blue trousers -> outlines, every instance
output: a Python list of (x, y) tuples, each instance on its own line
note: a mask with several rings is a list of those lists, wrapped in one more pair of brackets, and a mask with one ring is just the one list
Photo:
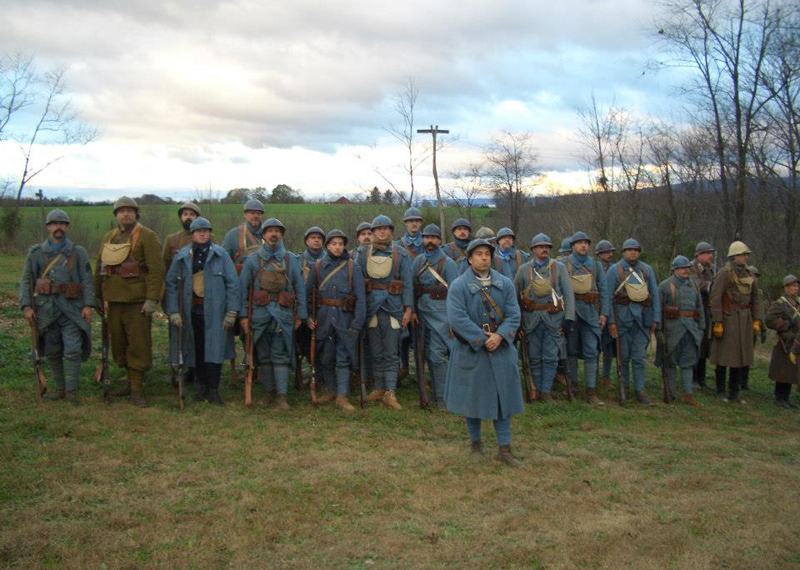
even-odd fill
[(400, 346), (399, 341), (402, 330), (392, 328), (390, 322), (390, 315), (381, 309), (377, 314), (378, 320), (376, 327), (368, 328), (369, 342), (372, 355), (372, 360), (375, 385), (375, 389), (392, 391), (396, 389), (400, 358)]
[(554, 331), (545, 322), (540, 322), (535, 328), (526, 334), (525, 339), (529, 356), (531, 371), (537, 392), (550, 393), (558, 365), (560, 346), (560, 334), (558, 330)]
[[(493, 420), (496, 436), (500, 446), (510, 445), (511, 435), (511, 416), (501, 419)], [(471, 441), (475, 442), (481, 440), (481, 424), (482, 420), (479, 418), (465, 418)]]
[(629, 386), (630, 370), (632, 367), (633, 375), (634, 391), (643, 391), (645, 387), (645, 373), (646, 353), (650, 338), (650, 331), (642, 328), (635, 323), (628, 327), (618, 326), (618, 331), (620, 342), (620, 349), (621, 353), (620, 357), (624, 386)]

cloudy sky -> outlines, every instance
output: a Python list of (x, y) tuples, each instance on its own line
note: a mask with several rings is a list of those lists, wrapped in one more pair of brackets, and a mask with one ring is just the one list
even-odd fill
[[(381, 1), (250, 0), (223, 2), (204, 0), (157, 2), (130, 0), (1, 0), (4, 24), (0, 37), (0, 55), (22, 52), (32, 55), (41, 71), (64, 65), (69, 93), (84, 119), (101, 130), (101, 137), (86, 146), (36, 148), (34, 162), (67, 154), (34, 181), (29, 192), (41, 187), (54, 194), (102, 198), (153, 191), (178, 197), (194, 195), (198, 189), (224, 192), (231, 188), (288, 184), (310, 195), (351, 194), (376, 184), (386, 188), (376, 169), (404, 189), (408, 183), (401, 167), (405, 152), (384, 130), (398, 120), (391, 107), (408, 76), (419, 86), (417, 118), (419, 128), (433, 123), (449, 129), (457, 139), (439, 155), (442, 174), (477, 158), (486, 142), (500, 130), (530, 131), (551, 188), (577, 188), (587, 179), (577, 155), (575, 107), (586, 105), (593, 92), (600, 102), (614, 101), (634, 114), (664, 116), (676, 113), (674, 75), (644, 73), (648, 59), (659, 55), (652, 33), (658, 16), (650, 0)], [(9, 139), (0, 144), (0, 175), (17, 179), (22, 166), (19, 146)], [(423, 165), (417, 185), (422, 192), (433, 191), (430, 163)], [(15, 130), (22, 131), (31, 118), (20, 115)]]

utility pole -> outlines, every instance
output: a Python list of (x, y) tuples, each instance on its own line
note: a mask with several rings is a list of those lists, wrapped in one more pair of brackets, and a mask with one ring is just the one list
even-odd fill
[(432, 166), (440, 218), (440, 230), (444, 239), (445, 233), (445, 219), (444, 206), (441, 197), (438, 178), (436, 158), (437, 142), (437, 134), (449, 134), (449, 130), (439, 129), (438, 125), (435, 126), (431, 125), (430, 129), (417, 129), (418, 134), (432, 134), (433, 145)]

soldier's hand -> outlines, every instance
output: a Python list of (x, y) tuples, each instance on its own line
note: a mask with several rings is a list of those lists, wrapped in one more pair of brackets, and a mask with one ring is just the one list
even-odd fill
[(35, 322), (35, 312), (32, 307), (24, 307), (24, 315), (27, 322), (29, 326), (33, 327), (36, 323)]
[(759, 335), (761, 331), (761, 322), (758, 320), (754, 320), (753, 323), (753, 331), (755, 335)]
[(612, 324), (608, 326), (609, 333), (610, 335), (613, 339), (617, 339), (618, 337), (618, 330), (617, 325), (612, 323)]
[(222, 323), (222, 329), (227, 331), (233, 328), (235, 324), (237, 315), (237, 311), (227, 311)]
[(308, 318), (306, 322), (307, 325), (310, 330), (315, 330), (317, 325), (316, 321), (312, 318)]
[(245, 317), (241, 318), (240, 319), (240, 326), (242, 330), (245, 334), (249, 333), (249, 319)]
[(299, 318), (295, 317), (294, 322), (294, 330), (298, 330), (301, 324), (302, 324), (302, 320)]
[(713, 324), (712, 331), (713, 336), (718, 339), (723, 337), (724, 331), (724, 326), (722, 322), (718, 322)]
[(788, 355), (789, 359), (793, 366), (797, 364), (797, 356), (792, 352), (791, 351)]
[(170, 313), (169, 318), (170, 324), (178, 328), (182, 328), (182, 318), (180, 314), (178, 313)]
[(401, 325), (402, 328), (406, 328), (411, 320), (412, 315), (413, 313), (411, 307), (407, 307), (404, 312), (403, 315)]
[(498, 333), (494, 333), (484, 332), (488, 337), (484, 344), (485, 348), (490, 352), (494, 352), (498, 348), (502, 342), (502, 337)]
[(146, 299), (142, 306), (142, 311), (147, 317), (151, 317), (159, 310), (159, 305), (158, 301), (150, 299)]
[(655, 333), (657, 326), (657, 325), (655, 322), (650, 328), (650, 332), (651, 334)]
[(412, 313), (411, 318), (411, 324), (416, 327), (417, 326), (419, 325), (419, 319), (417, 313)]
[(81, 315), (87, 323), (87, 324), (91, 324), (92, 314), (93, 314), (93, 310), (91, 306), (84, 306), (81, 311)]
[(600, 325), (601, 330), (603, 330), (605, 327), (607, 323), (607, 318), (605, 315), (601, 315), (599, 319)]

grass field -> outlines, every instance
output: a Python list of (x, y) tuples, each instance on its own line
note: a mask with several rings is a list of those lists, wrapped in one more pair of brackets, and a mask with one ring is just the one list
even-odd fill
[[(346, 416), (331, 408), (311, 409), (304, 394), (290, 397), (294, 408), (287, 414), (243, 407), (240, 390), (224, 389), (225, 409), (190, 402), (182, 413), (167, 380), (165, 319), (155, 324), (155, 369), (149, 373), (146, 388), (151, 407), (140, 411), (124, 400), (102, 405), (99, 387), (89, 382), (95, 361), (84, 364), (83, 406), (36, 402), (27, 356), (27, 332), (16, 306), (16, 282), (23, 263), (20, 256), (0, 256), (0, 553), (1, 568), (490, 568), (771, 569), (800, 568), (799, 413), (773, 407), (762, 347), (745, 406), (721, 405), (703, 393), (703, 407), (612, 405), (599, 409), (563, 401), (532, 406), (513, 420), (513, 446), (526, 465), (517, 471), (500, 465), (491, 455), (471, 460), (464, 424), (451, 414), (419, 411), (414, 391), (407, 382), (399, 396), (406, 409), (396, 413), (375, 407)], [(655, 399), (660, 391), (658, 373), (649, 368), (648, 389)], [(485, 425), (490, 450), (495, 442), (490, 425)]]
[[(315, 224), (328, 231), (337, 228), (352, 236), (358, 223), (371, 220), (380, 213), (388, 214), (395, 222), (397, 237), (405, 230), (402, 224), (403, 208), (398, 206), (368, 205), (359, 204), (343, 205), (310, 203), (306, 204), (265, 204), (265, 217), (278, 217), (287, 227), (286, 244), (292, 250), (301, 249), (304, 230)], [(115, 227), (110, 205), (95, 206), (65, 206), (64, 209), (71, 218), (70, 237), (93, 253), (104, 233)], [(26, 251), (29, 246), (42, 240), (46, 235), (41, 219), (41, 210), (37, 207), (22, 207), (23, 222), (12, 243), (3, 244), (4, 249), (19, 252)], [(154, 230), (161, 238), (180, 229), (177, 214), (178, 204), (146, 205), (141, 208), (141, 223)], [(210, 219), (214, 228), (219, 243), (226, 231), (242, 222), (242, 206), (238, 204), (200, 204), (204, 216)], [(473, 221), (476, 230), (495, 210), (477, 207), (472, 213)], [(426, 223), (439, 223), (438, 209), (433, 208), (422, 208)], [(456, 208), (446, 208), (446, 232), (449, 236), (449, 224), (461, 215)]]

